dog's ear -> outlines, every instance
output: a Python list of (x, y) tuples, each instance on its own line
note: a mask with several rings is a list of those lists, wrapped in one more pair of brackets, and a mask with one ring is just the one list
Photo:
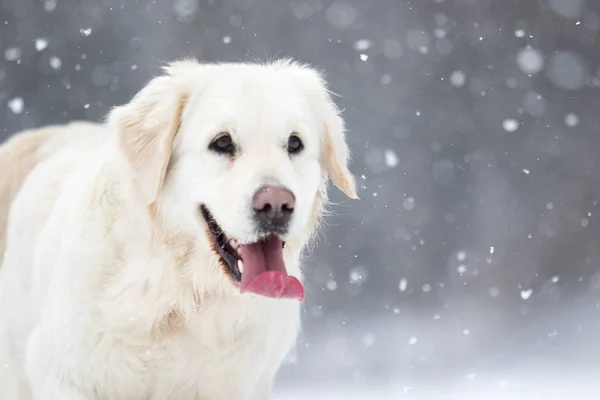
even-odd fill
[(168, 166), (173, 149), (174, 140), (181, 124), (182, 113), (189, 95), (182, 74), (187, 66), (199, 65), (191, 61), (180, 61), (169, 65), (165, 69), (166, 74), (152, 80), (127, 104), (113, 109), (109, 115), (108, 122), (117, 132), (119, 145), (133, 172), (134, 179), (145, 200), (150, 204), (155, 202), (163, 186)]
[(322, 149), (321, 162), (324, 167), (327, 174), (334, 184), (345, 194), (350, 198), (354, 199), (358, 199), (355, 180), (348, 167), (350, 159), (350, 152), (345, 137), (345, 126), (339, 111), (333, 101), (328, 98), (328, 111), (325, 117), (325, 124), (322, 142)]

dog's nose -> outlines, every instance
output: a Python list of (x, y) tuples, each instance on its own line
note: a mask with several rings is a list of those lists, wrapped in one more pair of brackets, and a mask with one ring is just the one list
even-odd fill
[(257, 191), (253, 197), (253, 206), (255, 214), (261, 225), (262, 229), (269, 231), (280, 231), (286, 229), (288, 225), (295, 207), (295, 197), (291, 191), (284, 187), (276, 186), (264, 186)]

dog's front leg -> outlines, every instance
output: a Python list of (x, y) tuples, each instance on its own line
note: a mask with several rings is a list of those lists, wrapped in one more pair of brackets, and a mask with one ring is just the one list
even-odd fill
[(73, 383), (76, 378), (64, 362), (65, 361), (73, 361), (74, 354), (59, 350), (56, 345), (56, 333), (48, 331), (44, 331), (40, 325), (31, 332), (27, 345), (25, 361), (25, 367), (30, 386), (32, 391), (34, 400), (92, 400), (92, 397), (76, 387)]
[[(56, 329), (54, 325), (47, 321), (44, 322), (33, 330), (28, 340), (25, 357), (25, 368), (28, 380), (33, 393), (33, 400), (116, 400), (120, 399), (137, 400), (148, 400), (152, 382), (148, 380), (145, 367), (145, 361), (135, 350), (139, 350), (139, 346), (130, 347), (108, 334), (100, 336), (94, 331), (85, 328), (81, 321), (73, 322), (68, 329)], [(99, 336), (101, 340), (93, 340)]]

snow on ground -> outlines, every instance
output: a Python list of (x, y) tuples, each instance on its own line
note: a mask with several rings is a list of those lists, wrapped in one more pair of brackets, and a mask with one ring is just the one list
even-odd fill
[[(568, 306), (554, 307), (552, 314), (530, 316), (514, 326), (500, 314), (474, 304), (460, 306), (461, 314), (447, 310), (432, 317), (422, 312), (410, 312), (401, 308), (389, 318), (378, 317), (353, 321), (344, 320), (344, 330), (333, 333), (325, 328), (306, 333), (297, 358), (283, 369), (273, 399), (278, 400), (320, 399), (327, 400), (373, 399), (378, 400), (405, 399), (422, 400), (491, 400), (500, 399), (523, 400), (541, 400), (600, 399), (600, 348), (596, 338), (600, 327), (597, 321), (598, 304), (591, 296), (581, 296)], [(524, 301), (531, 302), (534, 295), (525, 289), (520, 293)], [(467, 257), (460, 252), (455, 256), (458, 262)], [(401, 290), (406, 283), (401, 282)]]
[(391, 385), (382, 387), (374, 386), (370, 388), (362, 387), (285, 388), (274, 393), (273, 400), (356, 400), (360, 399), (387, 400), (407, 399), (420, 400), (524, 400), (566, 400), (571, 399), (576, 400), (596, 399), (600, 398), (600, 383), (598, 383), (598, 374), (566, 371), (560, 374), (540, 374), (539, 371), (530, 371), (507, 371), (503, 374), (496, 374), (485, 377), (479, 377), (475, 376), (471, 382), (453, 383), (443, 383), (443, 379), (433, 378), (419, 386), (413, 386)]

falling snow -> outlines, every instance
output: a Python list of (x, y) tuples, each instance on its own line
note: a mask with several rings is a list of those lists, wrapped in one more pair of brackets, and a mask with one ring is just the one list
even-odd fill
[(381, 78), (381, 84), (384, 85), (388, 85), (392, 83), (392, 76), (389, 74), (383, 74)]
[(17, 47), (13, 47), (6, 49), (4, 52), (4, 56), (5, 60), (10, 61), (14, 61), (18, 60), (21, 56), (22, 52), (21, 48)]
[(173, 13), (181, 20), (187, 21), (192, 19), (196, 14), (198, 10), (199, 6), (199, 0), (174, 0), (172, 4), (173, 4)]
[(341, 0), (336, 0), (327, 8), (326, 13), (327, 20), (335, 27), (339, 29), (349, 28), (357, 21), (358, 17), (358, 9), (351, 3), (347, 1)]
[(408, 283), (406, 279), (404, 278), (403, 277), (400, 281), (399, 286), (399, 290), (402, 292), (406, 291)]
[[(167, 61), (175, 57), (195, 57), (205, 62), (234, 61), (289, 56), (312, 64), (324, 73), (344, 120), (351, 161), (349, 167), (356, 179), (360, 201), (348, 200), (336, 186), (344, 190), (344, 150), (328, 161), (326, 173), (332, 180), (328, 213), (302, 266), (306, 289), (301, 345), (277, 378), (275, 400), (317, 399), (478, 398), (561, 399), (600, 398), (593, 372), (600, 357), (598, 312), (600, 293), (600, 264), (598, 216), (600, 185), (597, 174), (600, 116), (598, 111), (600, 12), (596, 0), (546, 0), (534, 1), (452, 0), (367, 2), (358, 0), (315, 0), (265, 1), (203, 0), (136, 1), (102, 7), (86, 2), (71, 4), (62, 0), (4, 1), (0, 26), (0, 101), (4, 108), (2, 140), (20, 129), (83, 118), (101, 122), (110, 108), (128, 100)], [(314, 156), (308, 135), (304, 158)], [(290, 104), (287, 91), (280, 105)], [(140, 318), (124, 316), (133, 325)], [(301, 103), (294, 112), (304, 113)]]
[(20, 97), (16, 97), (8, 101), (8, 108), (15, 114), (21, 114), (23, 110), (24, 106), (24, 102), (22, 98)]
[(450, 76), (450, 81), (453, 85), (457, 87), (463, 87), (466, 81), (466, 77), (465, 74), (461, 71), (453, 71), (451, 75)]
[(543, 116), (546, 111), (547, 105), (547, 100), (540, 94), (536, 92), (532, 91), (528, 91), (525, 95), (523, 99), (523, 108), (530, 116), (538, 118)]
[(329, 290), (334, 291), (337, 289), (337, 282), (334, 280), (329, 280), (326, 282), (326, 286)]
[(55, 56), (51, 57), (50, 56), (49, 63), (52, 68), (56, 70), (61, 68), (62, 64), (62, 63), (61, 59)]
[(505, 131), (510, 132), (515, 132), (519, 127), (519, 123), (517, 120), (513, 119), (506, 119), (502, 122), (502, 126)]
[(570, 127), (576, 127), (579, 123), (579, 117), (574, 113), (570, 113), (566, 115), (564, 119), (565, 124)]
[(349, 276), (349, 280), (351, 283), (358, 284), (363, 284), (367, 279), (368, 275), (368, 271), (365, 267), (361, 266), (357, 266), (351, 270)]
[(544, 59), (542, 53), (538, 50), (534, 49), (530, 47), (527, 47), (519, 51), (517, 55), (517, 63), (519, 67), (524, 73), (533, 75), (541, 71), (544, 65)]
[(521, 297), (524, 301), (525, 300), (529, 299), (532, 294), (533, 290), (532, 289), (528, 289), (526, 290), (522, 290), (520, 291)]
[(366, 39), (361, 39), (354, 42), (354, 49), (361, 52), (368, 50), (372, 45), (372, 43), (370, 40)]
[(588, 68), (586, 64), (578, 54), (567, 51), (560, 51), (555, 53), (550, 57), (546, 71), (547, 76), (554, 85), (560, 89), (567, 90), (576, 90), (582, 88), (585, 83), (588, 72)]
[(389, 149), (386, 149), (384, 153), (385, 161), (386, 165), (391, 168), (396, 167), (398, 164), (398, 158), (396, 154), (393, 150)]
[(37, 38), (35, 41), (35, 47), (37, 51), (42, 51), (48, 47), (48, 40), (44, 38)]

